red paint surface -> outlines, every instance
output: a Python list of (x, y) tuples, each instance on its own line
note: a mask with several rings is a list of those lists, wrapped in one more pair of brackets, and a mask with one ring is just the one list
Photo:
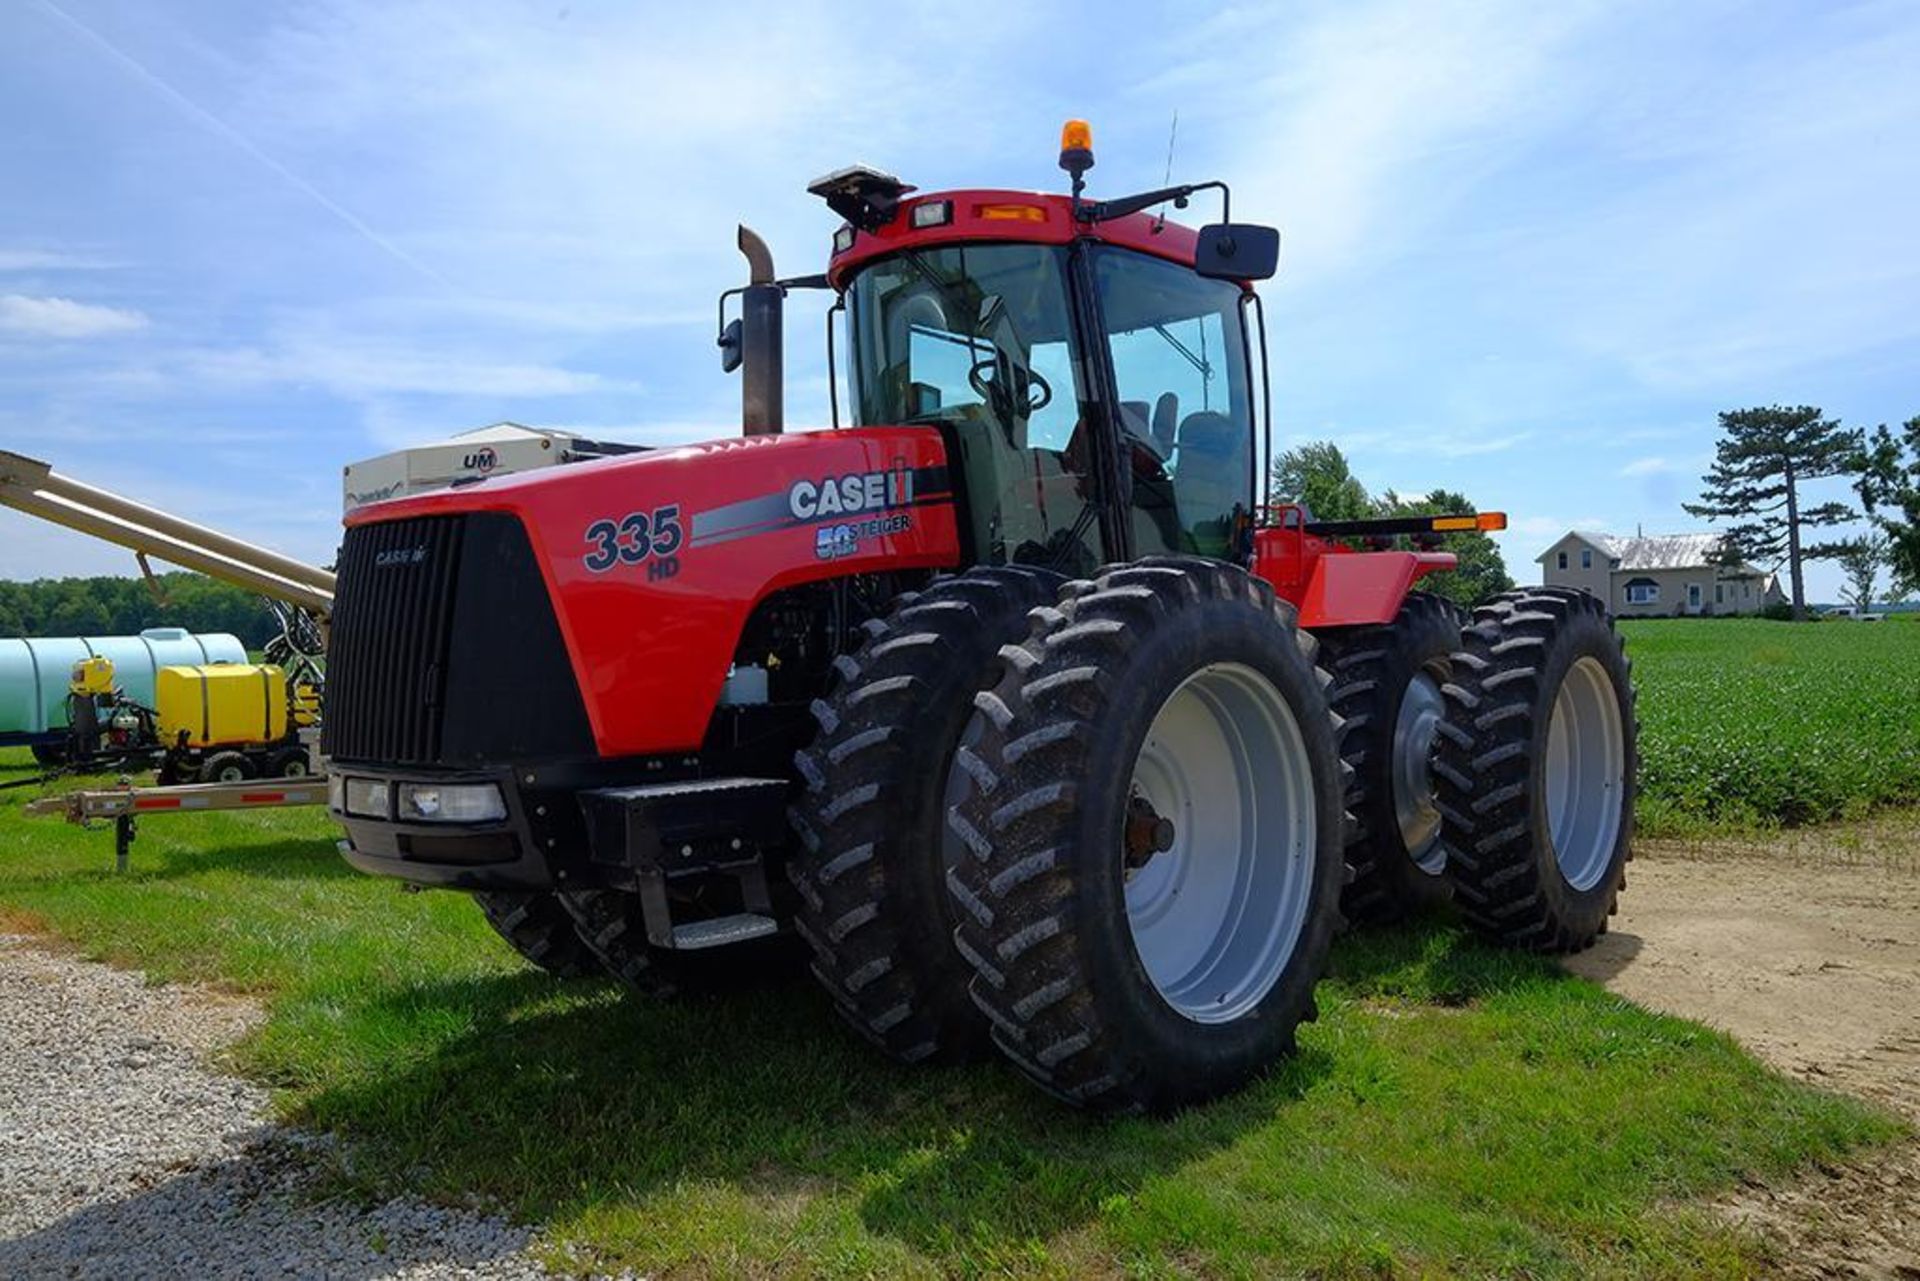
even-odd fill
[[(827, 561), (815, 555), (818, 528), (860, 518), (854, 513), (787, 525), (706, 546), (699, 545), (700, 513), (755, 498), (777, 497), (782, 515), (794, 482), (893, 469), (945, 466), (944, 446), (932, 428), (877, 427), (733, 439), (495, 478), (460, 488), (361, 507), (347, 517), (349, 526), (408, 517), (491, 511), (510, 513), (523, 522), (547, 585), (600, 754), (612, 756), (697, 750), (702, 742), (746, 620), (755, 604), (780, 588), (867, 571), (958, 566), (960, 545), (951, 499), (903, 509), (912, 523), (902, 533), (861, 538), (856, 554)], [(589, 524), (678, 504), (685, 532), (674, 577), (649, 578), (650, 563), (620, 564), (600, 574), (587, 570)]]
[[(1094, 224), (1073, 222), (1070, 198), (1055, 194), (997, 190), (969, 190), (920, 194), (904, 199), (891, 222), (874, 232), (856, 232), (852, 246), (832, 256), (827, 274), (836, 289), (844, 287), (850, 274), (861, 264), (905, 248), (927, 248), (962, 242), (1005, 241), (1058, 245), (1083, 237), (1148, 253), (1191, 267), (1195, 261), (1196, 231), (1142, 212)], [(910, 211), (918, 205), (953, 201), (953, 221), (946, 226), (912, 229)], [(1041, 210), (1042, 220), (987, 218), (982, 210), (993, 205), (1021, 205)]]
[(1253, 572), (1271, 583), (1279, 595), (1298, 606), (1300, 626), (1311, 629), (1392, 622), (1411, 585), (1427, 574), (1456, 568), (1457, 556), (1444, 552), (1392, 551), (1356, 552), (1346, 545), (1305, 532), (1303, 511), (1295, 505), (1273, 508), (1271, 525), (1255, 530)]

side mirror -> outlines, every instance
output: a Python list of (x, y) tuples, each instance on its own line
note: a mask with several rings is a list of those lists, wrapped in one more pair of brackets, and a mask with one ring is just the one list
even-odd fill
[(721, 368), (724, 373), (732, 373), (739, 368), (743, 361), (742, 321), (736, 318), (725, 325), (717, 341), (721, 354)]
[(1277, 229), (1255, 224), (1227, 224), (1203, 226), (1198, 233), (1195, 268), (1199, 275), (1209, 278), (1252, 281), (1271, 278), (1277, 271), (1280, 236)]

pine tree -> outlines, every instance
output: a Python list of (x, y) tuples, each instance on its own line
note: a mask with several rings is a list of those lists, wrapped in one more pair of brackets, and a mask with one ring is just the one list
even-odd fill
[(1905, 422), (1900, 439), (1895, 437), (1884, 424), (1878, 428), (1866, 453), (1859, 488), (1868, 511), (1887, 538), (1886, 561), (1892, 571), (1895, 591), (1901, 595), (1920, 593), (1920, 415)]
[(1698, 504), (1683, 504), (1689, 514), (1713, 520), (1732, 520), (1721, 553), (1727, 563), (1785, 563), (1789, 571), (1794, 618), (1805, 618), (1803, 559), (1838, 555), (1844, 544), (1804, 545), (1803, 531), (1836, 526), (1857, 518), (1852, 508), (1837, 501), (1802, 508), (1799, 490), (1804, 482), (1858, 473), (1864, 464), (1864, 433), (1847, 429), (1814, 406), (1772, 407), (1720, 412), (1721, 437)]

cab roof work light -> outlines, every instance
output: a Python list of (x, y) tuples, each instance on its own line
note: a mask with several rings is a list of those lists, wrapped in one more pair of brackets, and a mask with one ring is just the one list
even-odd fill
[(1073, 119), (1067, 121), (1062, 127), (1059, 166), (1070, 175), (1072, 182), (1072, 195), (1076, 203), (1084, 190), (1084, 174), (1095, 165), (1091, 128), (1086, 120)]

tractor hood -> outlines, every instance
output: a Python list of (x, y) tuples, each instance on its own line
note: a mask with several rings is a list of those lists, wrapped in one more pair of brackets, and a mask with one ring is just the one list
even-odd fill
[[(528, 577), (503, 597), (536, 612), (547, 603), (526, 596), (544, 589), (600, 757), (695, 750), (703, 741), (748, 617), (758, 603), (781, 588), (860, 573), (956, 566), (960, 559), (953, 490), (941, 437), (932, 427), (873, 427), (720, 441), (485, 480), (456, 489), (364, 506), (349, 514), (334, 632), (343, 653), (387, 652), (392, 663), (421, 663), (420, 687), (472, 688), (461, 672), (444, 667), (461, 649), (433, 633), (468, 615), (433, 592), (473, 592), (489, 565), (433, 563), (486, 555), (494, 540), (442, 537), (458, 524), (511, 517), (525, 534), (527, 552), (501, 557), (500, 572)], [(413, 575), (421, 576), (416, 620), (379, 612), (374, 602), (404, 598)], [(485, 686), (495, 698), (537, 697), (495, 680)], [(377, 626), (386, 636), (371, 648), (354, 631)]]

